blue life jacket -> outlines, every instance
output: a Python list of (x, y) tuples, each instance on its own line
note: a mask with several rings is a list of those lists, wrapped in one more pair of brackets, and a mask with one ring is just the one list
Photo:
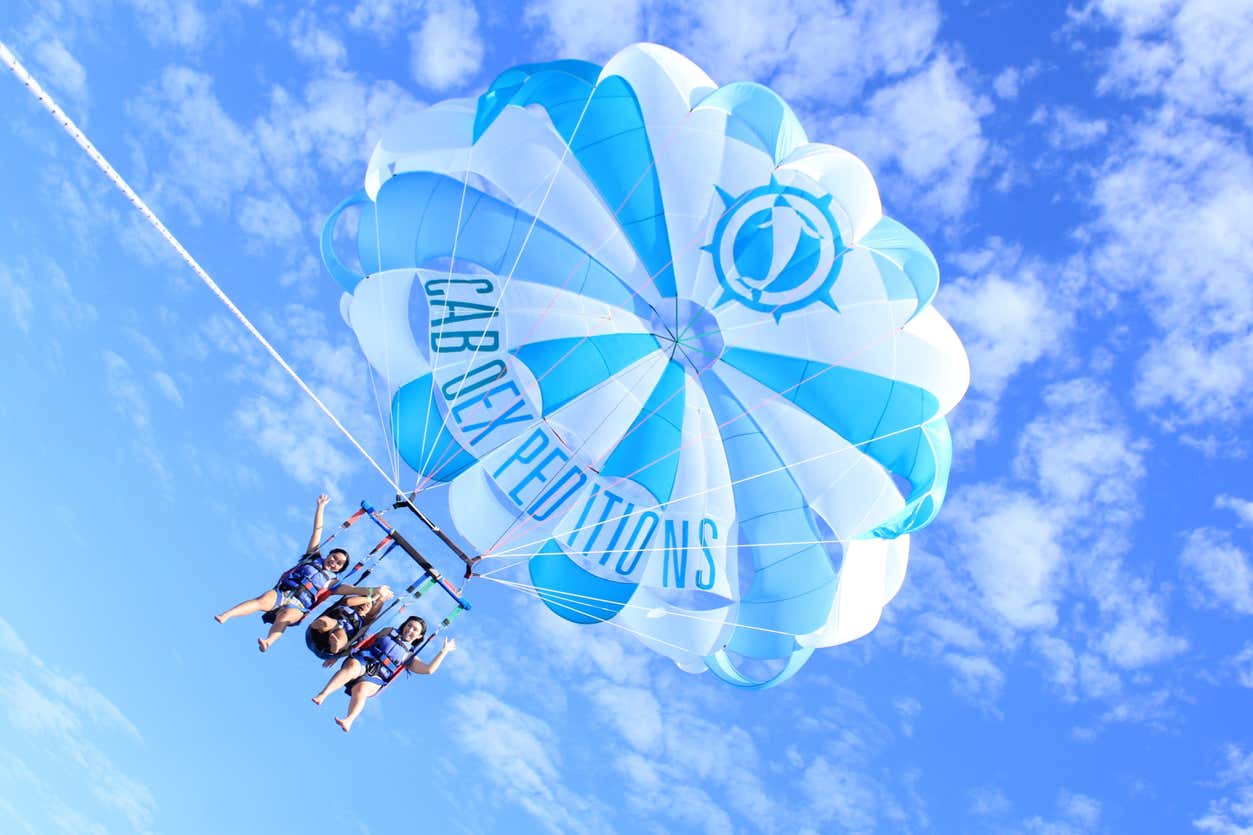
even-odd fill
[(404, 641), (399, 637), (399, 631), (394, 628), (379, 636), (364, 652), (370, 656), (370, 660), (378, 665), (379, 677), (389, 682), (410, 659), (413, 649), (412, 644)]
[(283, 575), (278, 585), (281, 590), (294, 592), (294, 596), (307, 609), (313, 607), (319, 593), (335, 582), (337, 576), (324, 567), (324, 558), (320, 556), (303, 560)]
[(364, 617), (354, 608), (344, 603), (340, 603), (327, 610), (324, 615), (335, 620), (338, 628), (342, 628), (348, 640), (351, 641), (361, 629), (364, 623)]

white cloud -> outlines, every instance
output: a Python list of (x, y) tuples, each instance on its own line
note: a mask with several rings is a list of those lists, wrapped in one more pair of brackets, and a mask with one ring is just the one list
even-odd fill
[(915, 721), (922, 709), (922, 704), (918, 699), (911, 697), (902, 697), (893, 701), (893, 706), (901, 717), (901, 730), (905, 737), (912, 737)]
[(1094, 506), (1103, 506), (1115, 513), (1129, 512), (1136, 499), (1135, 485), (1144, 475), (1143, 455), (1146, 449), (1144, 442), (1133, 439), (1112, 408), (1113, 392), (1089, 379), (1076, 379), (1048, 387), (1044, 399), (1049, 411), (1039, 416), (1028, 425), (1020, 435), (1020, 451), (1014, 462), (1015, 471), (1020, 477), (1038, 485), (1042, 494), (1055, 502), (1068, 517), (1079, 518)]
[(124, 358), (112, 351), (106, 350), (103, 354), (106, 384), (109, 394), (113, 397), (116, 410), (134, 426), (137, 431), (148, 432), (151, 428), (150, 408), (146, 397), (136, 380), (130, 365)]
[(1101, 804), (1094, 798), (1081, 794), (1071, 793), (1063, 790), (1059, 798), (1058, 805), (1064, 815), (1071, 820), (1089, 829), (1094, 828), (1098, 825), (1101, 812)]
[(78, 300), (60, 264), (50, 260), (41, 261), (37, 266), (19, 258), (12, 266), (0, 264), (0, 305), (6, 308), (14, 326), (24, 334), (35, 333), (45, 320), (63, 326), (78, 327), (96, 320), (95, 306)]
[(1253, 7), (1238, 0), (1186, 0), (1170, 3), (1140, 4), (1103, 0), (1092, 5), (1120, 31), (1120, 42), (1110, 55), (1108, 71), (1102, 83), (1104, 88), (1142, 95), (1156, 95), (1175, 104), (1209, 115), (1238, 114), (1247, 122), (1253, 121), (1253, 45), (1247, 36), (1253, 29)]
[(156, 443), (151, 408), (147, 395), (130, 363), (120, 355), (110, 350), (105, 350), (102, 355), (105, 368), (104, 380), (106, 389), (112, 400), (115, 411), (132, 425), (134, 432), (131, 444), (141, 459), (147, 462), (157, 477), (158, 483), (168, 497), (172, 496), (173, 475)]
[(1218, 835), (1245, 835), (1253, 830), (1253, 753), (1246, 753), (1237, 745), (1228, 745), (1224, 753), (1226, 762), (1225, 767), (1218, 775), (1218, 785), (1230, 791), (1228, 796), (1211, 801), (1206, 814), (1194, 820), (1193, 825), (1197, 830)]
[(981, 787), (972, 792), (971, 813), (980, 816), (998, 816), (1006, 814), (1012, 806), (1002, 790), (996, 787)]
[(1109, 123), (1105, 119), (1087, 118), (1071, 107), (1063, 106), (1038, 108), (1030, 120), (1030, 124), (1045, 127), (1045, 138), (1052, 147), (1068, 151), (1074, 151), (1090, 146), (1106, 137), (1110, 129)]
[(731, 5), (710, 0), (682, 5), (677, 13), (658, 8), (655, 26), (676, 37), (678, 49), (693, 58), (719, 83), (748, 80), (764, 82), (788, 99), (853, 105), (864, 96), (865, 86), (873, 80), (901, 76), (921, 67), (934, 49), (940, 22), (940, 10), (932, 0), (854, 0), (845, 3), (828, 0), (796, 0), (784, 4), (758, 0)]
[(58, 38), (52, 38), (38, 42), (33, 51), (34, 64), (40, 76), (55, 93), (65, 95), (81, 107), (87, 97), (87, 75), (85, 70)]
[(1107, 721), (1158, 719), (1168, 707), (1161, 690), (1144, 697), (1137, 690), (1152, 685), (1145, 670), (1184, 651), (1189, 644), (1171, 630), (1164, 595), (1121, 560), (1131, 544), (1126, 534), (1139, 517), (1138, 483), (1144, 478), (1146, 444), (1132, 435), (1114, 407), (1112, 391), (1088, 378), (1079, 378), (1050, 386), (1042, 392), (1043, 408), (1018, 434), (1018, 450), (1011, 460), (1011, 478), (969, 485), (952, 493), (938, 525), (946, 556), (943, 562), (917, 550), (911, 556), (911, 581), (893, 607), (893, 615), (917, 613), (902, 636), (907, 651), (944, 659), (958, 691), (992, 710), (1005, 681), (1006, 659), (1025, 645), (1042, 659), (1044, 673), (1067, 702), (1083, 698), (1108, 702)]
[(1076, 697), (1076, 686), (1078, 674), (1078, 660), (1075, 650), (1067, 641), (1057, 637), (1045, 634), (1036, 636), (1035, 645), (1037, 650), (1047, 664), (1047, 671), (1052, 681), (1067, 701), (1074, 701)]
[(13, 323), (23, 333), (30, 333), (34, 305), (29, 288), (15, 276), (13, 271), (4, 265), (0, 263), (0, 298), (3, 298)]
[(999, 696), (1003, 688), (1005, 680), (1004, 672), (987, 656), (973, 656), (950, 653), (943, 657), (944, 664), (949, 667), (954, 677), (951, 682), (957, 692), (986, 707), (991, 707)]
[(1024, 831), (1040, 835), (1078, 835), (1098, 830), (1102, 805), (1096, 800), (1086, 795), (1076, 794), (1063, 790), (1060, 794), (1057, 803), (1057, 817), (1047, 819), (1039, 816), (1033, 817), (1023, 822)]
[(1182, 566), (1196, 581), (1194, 598), (1204, 606), (1226, 609), (1238, 614), (1253, 615), (1253, 560), (1226, 532), (1210, 528), (1200, 528), (1187, 533), (1180, 559)]
[(526, 23), (541, 30), (541, 46), (553, 54), (568, 58), (603, 61), (627, 44), (644, 38), (643, 22), (647, 4), (641, 0), (603, 0), (597, 3), (595, 13), (590, 13), (587, 4), (578, 0), (536, 0), (526, 5), (524, 15)]
[(293, 51), (301, 57), (323, 68), (342, 67), (347, 61), (347, 51), (342, 41), (329, 31), (320, 26), (312, 14), (306, 11), (297, 15), (289, 27), (289, 41)]
[(417, 19), (424, 5), (424, 0), (359, 0), (347, 17), (349, 26), (356, 30), (368, 32), (378, 38), (386, 40), (392, 35), (402, 32)]
[(1057, 575), (1064, 565), (1065, 552), (1058, 541), (1060, 530), (1032, 497), (998, 488), (975, 488), (961, 492), (946, 508), (947, 522), (961, 542), (967, 567), (982, 595), (984, 603), (1014, 627), (1025, 629), (1052, 626), (1057, 620), (1056, 600), (1061, 590)]
[(1068, 295), (1054, 284), (1046, 284), (1042, 277), (1045, 266), (1023, 258), (1018, 250), (994, 239), (984, 249), (968, 253), (952, 260), (963, 273), (945, 282), (941, 297), (945, 313), (959, 331), (971, 362), (972, 391), (996, 400), (1017, 372), (1044, 357), (1066, 349), (1066, 337), (1073, 323), (1073, 308)]
[(698, 64), (719, 84), (741, 81), (764, 82), (794, 104), (810, 102), (827, 110), (833, 100), (842, 108), (855, 109), (869, 83), (903, 76), (924, 66), (935, 49), (941, 14), (934, 0), (850, 0), (794, 0), (785, 3), (754, 0), (732, 4), (710, 0), (680, 4), (647, 0), (608, 0), (597, 5), (595, 14), (588, 14), (586, 5), (568, 0), (534, 0), (527, 5), (524, 20), (538, 31), (538, 54), (603, 61), (631, 41), (650, 40), (672, 46)]
[[(234, 417), (242, 436), (276, 462), (294, 479), (316, 490), (339, 493), (337, 485), (362, 466), (361, 458), (320, 410), (242, 328), (225, 316), (214, 316), (204, 321), (199, 334), (207, 344), (229, 356), (227, 377), (244, 388)], [(284, 335), (275, 345), (315, 393), (387, 470), (384, 430), (376, 408), (361, 383), (365, 373), (364, 361), (346, 334), (331, 332), (322, 313), (296, 303), (285, 306), (281, 319), (261, 315), (256, 323), (263, 333)]]
[(1043, 67), (1040, 62), (1034, 62), (1023, 67), (1009, 66), (996, 75), (992, 82), (992, 89), (998, 97), (1008, 100), (1013, 100), (1019, 97), (1022, 86), (1041, 74)]
[(1137, 16), (1127, 7), (1100, 6), (1122, 27), (1123, 45), (1111, 53), (1108, 90), (1151, 95), (1149, 107), (1138, 106), (1136, 119), (1116, 135), (1091, 192), (1098, 219), (1084, 228), (1080, 237), (1091, 255), (1089, 270), (1102, 283), (1124, 294), (1119, 307), (1127, 310), (1133, 300), (1141, 302), (1157, 328), (1140, 361), (1134, 393), (1138, 406), (1152, 411), (1168, 428), (1200, 426), (1213, 433), (1247, 418), (1253, 408), (1242, 394), (1253, 382), (1253, 237), (1242, 231), (1243, 221), (1253, 213), (1253, 161), (1246, 143), (1253, 73), (1240, 71), (1253, 57), (1247, 8), (1236, 18), (1218, 3), (1195, 1), (1159, 7), (1157, 16)]
[(181, 393), (173, 379), (167, 372), (159, 370), (153, 373), (153, 379), (159, 392), (170, 402), (179, 407), (183, 406), (183, 399)]
[(1230, 663), (1235, 672), (1236, 678), (1240, 685), (1247, 688), (1253, 688), (1253, 641), (1245, 644), (1239, 653), (1231, 659)]
[(805, 769), (801, 777), (801, 788), (808, 802), (807, 811), (813, 815), (811, 824), (832, 823), (842, 832), (853, 833), (872, 832), (876, 830), (877, 818), (873, 811), (878, 801), (875, 791), (868, 785), (865, 775), (861, 773), (856, 764), (834, 763), (820, 757)]
[(194, 219), (199, 217), (198, 207), (219, 213), (227, 212), (233, 200), (259, 174), (261, 162), (254, 140), (225, 110), (214, 92), (212, 78), (184, 67), (170, 67), (163, 71), (159, 80), (146, 88), (140, 97), (130, 102), (128, 110), (137, 125), (145, 132), (148, 145), (166, 149), (167, 157), (153, 166), (153, 185), (147, 192), (150, 204), (159, 209), (165, 203), (176, 205)]
[(468, 754), (482, 760), (484, 767), (479, 773), (503, 795), (527, 811), (538, 822), (551, 832), (584, 832), (593, 830), (581, 820), (577, 812), (586, 805), (563, 785), (559, 771), (560, 760), (555, 759), (555, 734), (543, 720), (509, 705), (487, 692), (475, 691), (464, 695), (455, 702), (455, 739)]
[[(162, 151), (151, 163), (151, 185), (142, 189), (158, 212), (175, 207), (197, 223), (205, 212), (219, 217), (233, 214), (251, 241), (296, 253), (299, 248), (292, 246), (320, 216), (300, 218), (291, 206), (322, 206), (325, 173), (342, 180), (368, 158), (379, 131), (399, 113), (418, 106), (413, 98), (392, 81), (367, 85), (349, 73), (326, 66), (296, 94), (277, 86), (269, 91), (268, 110), (249, 125), (236, 120), (220, 102), (209, 77), (186, 68), (172, 67), (127, 106), (149, 152)], [(136, 240), (151, 240), (154, 236), (144, 231)]]
[(207, 36), (207, 21), (194, 0), (129, 0), (135, 11), (141, 28), (154, 45), (169, 45), (186, 48), (197, 48)]
[(657, 753), (662, 743), (663, 722), (660, 707), (654, 694), (648, 689), (616, 685), (606, 682), (590, 688), (590, 696), (617, 731), (634, 749), (643, 753)]
[(1223, 494), (1215, 499), (1215, 508), (1230, 510), (1237, 514), (1240, 526), (1253, 527), (1253, 501), (1243, 499), (1229, 495)]
[[(9, 635), (16, 640), (0, 643), (0, 653), (7, 654), (6, 672), (0, 676), (0, 711), (13, 733), (31, 739), (33, 746), (55, 758), (55, 771), (50, 780), (60, 788), (77, 777), (85, 783), (82, 797), (93, 797), (102, 809), (122, 815), (134, 831), (145, 832), (152, 825), (157, 803), (147, 787), (125, 774), (98, 746), (104, 732), (120, 732), (132, 742), (141, 742), (137, 728), (109, 699), (80, 677), (64, 675), (47, 665), (25, 647), (11, 625), (0, 618), (0, 636)], [(100, 823), (57, 802), (45, 811), (59, 827), (77, 821), (80, 827), (69, 831), (95, 832)], [(0, 761), (0, 773), (16, 774), (42, 793), (44, 781), (27, 764), (6, 753), (6, 761)]]
[(418, 83), (433, 90), (445, 91), (467, 83), (481, 70), (484, 52), (484, 46), (479, 27), (479, 15), (473, 3), (454, 0), (430, 0), (420, 28), (410, 36), (411, 64), (413, 76)]
[(983, 174), (988, 143), (982, 134), (981, 119), (991, 111), (991, 104), (960, 78), (961, 65), (954, 59), (941, 53), (922, 71), (873, 93), (866, 103), (864, 116), (832, 122), (832, 141), (862, 156), (882, 181), (881, 188), (890, 195), (897, 178), (908, 188), (912, 207), (927, 207), (943, 218), (958, 216), (969, 208), (974, 181)]
[(297, 94), (278, 86), (271, 91), (269, 111), (253, 125), (254, 139), (264, 156), (266, 170), (257, 172), (258, 184), (269, 187), (271, 179), (288, 192), (289, 201), (299, 206), (315, 195), (324, 171), (341, 180), (349, 172), (359, 172), (363, 161), (368, 158), (383, 127), (405, 112), (418, 108), (419, 103), (397, 84), (389, 81), (367, 84), (347, 73), (333, 72), (310, 81)]
[(237, 219), (239, 226), (249, 237), (249, 242), (262, 242), (276, 249), (295, 246), (299, 244), (304, 233), (302, 222), (285, 199), (277, 195), (272, 195), (267, 198), (259, 198), (249, 194), (240, 199)]
[(1113, 601), (1110, 608), (1114, 614), (1113, 620), (1096, 644), (1112, 663), (1125, 669), (1135, 669), (1159, 662), (1179, 654), (1187, 648), (1187, 642), (1183, 638), (1169, 634), (1165, 615), (1158, 599), (1133, 583), (1124, 598)]

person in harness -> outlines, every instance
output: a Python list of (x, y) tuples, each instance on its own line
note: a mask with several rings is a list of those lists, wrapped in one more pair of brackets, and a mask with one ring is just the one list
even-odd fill
[(337, 583), (337, 576), (348, 564), (350, 555), (342, 548), (334, 548), (324, 556), (318, 550), (322, 534), (324, 509), (330, 498), (325, 493), (318, 497), (313, 532), (305, 554), (293, 567), (284, 572), (275, 586), (254, 598), (242, 602), (215, 617), (217, 623), (223, 623), (235, 617), (262, 612), (266, 613), (265, 619), (272, 624), (267, 636), (258, 639), (259, 651), (266, 652), (288, 627), (297, 623), (333, 588), (346, 595), (364, 594), (368, 590)]
[(385, 605), (394, 595), (386, 584), (375, 588), (368, 589), (366, 594), (345, 595), (311, 623), (306, 631), (306, 645), (318, 658), (331, 662), (348, 648), (356, 638), (364, 633), (383, 610)]
[(312, 700), (319, 707), (332, 690), (342, 685), (350, 698), (347, 715), (334, 721), (347, 733), (367, 701), (404, 670), (419, 674), (432, 674), (437, 671), (445, 657), (457, 647), (454, 639), (445, 639), (440, 650), (429, 664), (418, 659), (416, 651), (426, 633), (426, 623), (421, 617), (411, 616), (398, 628), (377, 632), (351, 654), (322, 690)]

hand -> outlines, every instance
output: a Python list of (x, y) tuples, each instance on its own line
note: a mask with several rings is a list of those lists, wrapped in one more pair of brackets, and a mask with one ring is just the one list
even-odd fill
[(443, 643), (441, 650), (443, 654), (449, 653), (456, 649), (456, 643), (454, 638), (446, 638)]
[(394, 594), (389, 585), (384, 584), (377, 587), (375, 598), (385, 601), (391, 599), (394, 595)]
[(320, 494), (317, 499), (317, 504), (318, 508), (323, 508), (329, 503), (330, 499), (327, 494)]

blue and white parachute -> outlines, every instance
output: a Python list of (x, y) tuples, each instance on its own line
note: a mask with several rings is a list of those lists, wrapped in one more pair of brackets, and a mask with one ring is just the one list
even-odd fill
[[(522, 66), (504, 72), (479, 98), (444, 101), (388, 128), (370, 160), (364, 189), (338, 207), (323, 230), (323, 257), (345, 292), (342, 308), (370, 363), (392, 390), (391, 427), (401, 457), (427, 481), (450, 482), (448, 503), (459, 534), (532, 590), (559, 616), (578, 623), (616, 623), (690, 672), (708, 669), (738, 687), (765, 687), (792, 676), (815, 649), (868, 634), (904, 580), (909, 534), (932, 521), (944, 497), (952, 453), (946, 416), (968, 387), (968, 364), (959, 338), (931, 304), (939, 283), (937, 264), (922, 240), (883, 213), (874, 179), (860, 159), (834, 146), (810, 142), (788, 104), (764, 86), (745, 82), (718, 86), (698, 67), (670, 49), (643, 43), (626, 48), (601, 67), (577, 60)], [(358, 249), (364, 277), (337, 259), (331, 239), (337, 218), (348, 206), (360, 206)]]

